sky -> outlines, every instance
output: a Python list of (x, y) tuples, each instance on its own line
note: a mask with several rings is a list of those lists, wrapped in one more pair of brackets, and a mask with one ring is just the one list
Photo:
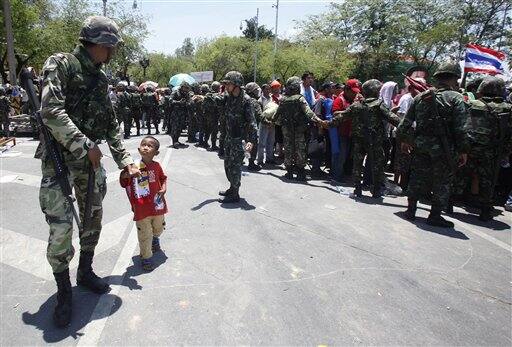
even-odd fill
[[(257, 7), (259, 10), (259, 24), (273, 30), (275, 26), (275, 10), (272, 6), (276, 0), (145, 0), (137, 0), (138, 10), (148, 18), (148, 27), (150, 35), (143, 44), (149, 52), (160, 52), (168, 54), (174, 53), (175, 49), (181, 46), (184, 38), (189, 37), (193, 39), (205, 38), (212, 38), (224, 34), (231, 36), (241, 36), (240, 24), (243, 20), (256, 16)], [(294, 20), (304, 19), (309, 15), (321, 13), (328, 9), (330, 1), (318, 0), (279, 0), (279, 10), (278, 37), (292, 37), (296, 31)], [(124, 0), (127, 4), (131, 4), (134, 0)]]

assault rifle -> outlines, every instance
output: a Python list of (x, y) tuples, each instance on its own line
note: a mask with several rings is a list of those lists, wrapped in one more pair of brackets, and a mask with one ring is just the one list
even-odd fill
[(91, 216), (92, 202), (91, 200), (94, 187), (94, 171), (91, 165), (89, 172), (89, 178), (87, 188), (87, 192), (84, 215), (84, 223), (81, 223), (77, 212), (74, 205), (76, 200), (73, 195), (72, 188), (69, 182), (69, 170), (64, 164), (61, 150), (59, 144), (49, 131), (47, 127), (45, 126), (41, 116), (41, 107), (39, 99), (36, 93), (30, 72), (24, 67), (21, 72), (21, 81), (28, 95), (29, 101), (34, 111), (33, 117), (35, 118), (40, 136), (40, 141), (45, 147), (46, 153), (52, 161), (55, 173), (55, 178), (60, 187), (64, 197), (67, 201), (72, 211), (73, 216), (79, 228), (85, 228), (88, 224)]

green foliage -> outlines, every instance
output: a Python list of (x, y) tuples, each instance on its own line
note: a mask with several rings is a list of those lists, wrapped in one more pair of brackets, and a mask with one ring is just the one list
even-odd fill
[(246, 27), (242, 32), (245, 38), (252, 40), (256, 40), (256, 32), (259, 32), (258, 33), (258, 40), (272, 39), (274, 36), (273, 32), (265, 27), (265, 25), (258, 25), (258, 30), (256, 31), (256, 17), (244, 21), (246, 22)]
[(178, 73), (187, 72), (191, 72), (193, 69), (193, 65), (190, 61), (174, 56), (165, 55), (160, 53), (151, 53), (146, 56), (150, 59), (150, 64), (146, 71), (146, 79), (143, 75), (143, 70), (141, 66), (137, 64), (130, 65), (128, 69), (128, 75), (130, 76), (130, 80), (139, 84), (147, 80), (151, 80), (158, 83), (162, 87), (166, 87), (171, 76)]

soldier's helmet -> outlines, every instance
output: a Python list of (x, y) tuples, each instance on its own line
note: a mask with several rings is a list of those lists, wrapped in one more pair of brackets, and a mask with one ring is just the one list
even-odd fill
[(433, 76), (437, 78), (437, 77), (445, 75), (449, 75), (457, 77), (460, 77), (461, 73), (461, 69), (459, 64), (456, 62), (451, 60), (440, 63), (437, 69), (434, 73)]
[(147, 93), (148, 92), (154, 92), (154, 90), (155, 90), (153, 86), (149, 85), (145, 87)]
[(88, 42), (108, 47), (114, 47), (123, 42), (123, 41), (119, 33), (119, 29), (116, 23), (109, 18), (101, 16), (90, 16), (85, 21), (80, 32), (79, 39), (82, 42)]
[(206, 84), (202, 84), (200, 88), (201, 93), (204, 94), (208, 93), (210, 90), (209, 86)]
[(231, 71), (227, 73), (226, 74), (222, 82), (225, 83), (231, 83), (235, 85), (236, 86), (240, 87), (244, 85), (244, 79), (241, 73), (237, 71)]
[(261, 91), (261, 89), (258, 84), (254, 82), (249, 82), (251, 83), (246, 84), (245, 89), (248, 94), (254, 97), (258, 98)]
[(121, 81), (117, 83), (116, 88), (117, 90), (124, 91), (126, 88), (127, 87), (127, 83), (125, 81)]
[(211, 85), (211, 89), (215, 92), (219, 92), (221, 86), (220, 82), (217, 81), (213, 81)]
[(505, 94), (505, 82), (501, 79), (497, 77), (493, 76), (486, 76), (480, 84), (478, 88), (477, 92), (483, 96), (488, 96), (493, 97), (491, 96), (501, 97)]
[(362, 93), (364, 97), (374, 98), (379, 96), (379, 93), (383, 83), (376, 79), (371, 79), (363, 83), (362, 88)]
[(185, 81), (182, 81), (182, 83), (180, 85), (181, 88), (189, 88), (191, 87), (189, 83)]
[(300, 92), (300, 88), (301, 80), (298, 76), (293, 76), (289, 78), (288, 78), (285, 86), (288, 94), (291, 94)]

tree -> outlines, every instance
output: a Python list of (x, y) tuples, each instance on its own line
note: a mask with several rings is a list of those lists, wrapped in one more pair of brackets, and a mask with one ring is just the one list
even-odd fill
[[(255, 40), (256, 38), (256, 17), (252, 17), (254, 18), (244, 20), (246, 24), (246, 28), (242, 31), (244, 37), (250, 40)], [(272, 39), (274, 36), (273, 32), (265, 27), (265, 25), (260, 25), (262, 26), (258, 26), (258, 40)]]
[(175, 55), (178, 57), (182, 57), (191, 59), (193, 57), (195, 50), (195, 48), (190, 37), (188, 37), (184, 39), (182, 44), (181, 47), (177, 48), (175, 51)]

